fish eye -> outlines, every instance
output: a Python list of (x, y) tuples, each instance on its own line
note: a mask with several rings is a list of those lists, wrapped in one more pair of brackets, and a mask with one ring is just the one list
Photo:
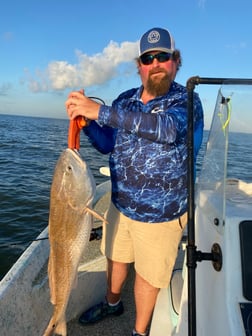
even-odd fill
[(71, 165), (68, 165), (66, 168), (66, 172), (67, 176), (68, 174), (72, 174), (72, 170), (73, 170)]

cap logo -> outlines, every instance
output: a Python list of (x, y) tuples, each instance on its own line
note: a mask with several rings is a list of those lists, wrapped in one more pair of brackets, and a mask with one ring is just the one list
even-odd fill
[(160, 35), (158, 31), (153, 30), (153, 31), (150, 32), (148, 36), (148, 42), (151, 43), (157, 43), (160, 39)]

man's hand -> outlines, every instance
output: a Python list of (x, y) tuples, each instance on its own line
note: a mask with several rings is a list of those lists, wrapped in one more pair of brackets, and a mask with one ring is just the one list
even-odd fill
[(85, 90), (82, 90), (78, 91), (74, 91), (70, 93), (66, 102), (65, 103), (67, 113), (70, 119), (74, 119), (79, 115), (83, 116), (87, 119), (92, 120), (97, 120), (98, 118), (99, 111), (100, 107), (100, 104), (85, 96), (84, 91)]

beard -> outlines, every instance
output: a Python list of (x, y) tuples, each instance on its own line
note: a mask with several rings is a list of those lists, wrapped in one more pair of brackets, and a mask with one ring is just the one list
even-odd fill
[(147, 80), (146, 87), (146, 91), (151, 95), (156, 97), (164, 95), (167, 93), (170, 87), (172, 80), (168, 74), (167, 73), (167, 72), (159, 70), (158, 73), (163, 72), (164, 75), (161, 79), (160, 76), (153, 76), (151, 75), (157, 73), (157, 71), (153, 70), (154, 71), (150, 71), (149, 76)]

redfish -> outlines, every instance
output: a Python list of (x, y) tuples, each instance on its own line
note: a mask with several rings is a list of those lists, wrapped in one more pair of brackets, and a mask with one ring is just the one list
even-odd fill
[(51, 188), (50, 198), (49, 229), (50, 251), (48, 266), (48, 272), (51, 301), (54, 306), (53, 314), (47, 328), (42, 336), (58, 335), (67, 336), (66, 315), (66, 310), (71, 291), (77, 278), (77, 272), (79, 263), (85, 249), (89, 241), (93, 217), (91, 208), (96, 189), (94, 178), (87, 164), (80, 156), (78, 151), (68, 148), (61, 155), (56, 165)]

